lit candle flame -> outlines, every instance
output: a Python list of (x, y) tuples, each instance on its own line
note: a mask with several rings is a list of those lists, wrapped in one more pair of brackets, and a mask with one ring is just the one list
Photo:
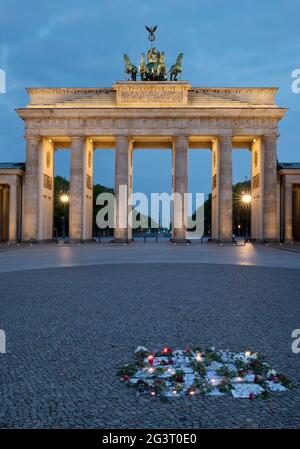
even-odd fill
[(203, 358), (201, 354), (200, 353), (196, 353), (196, 356), (195, 357), (198, 362), (202, 362), (203, 360)]

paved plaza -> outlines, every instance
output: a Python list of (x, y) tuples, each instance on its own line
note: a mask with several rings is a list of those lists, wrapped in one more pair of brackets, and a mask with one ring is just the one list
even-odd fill
[[(292, 330), (299, 328), (300, 252), (297, 246), (270, 247), (248, 245), (241, 247), (211, 245), (173, 246), (164, 243), (144, 245), (141, 241), (128, 246), (92, 245), (41, 245), (21, 247), (0, 247), (0, 329), (5, 329), (7, 341), (7, 354), (0, 354), (0, 427), (17, 428), (75, 428), (179, 428), (300, 427), (300, 355), (291, 353)], [(166, 344), (181, 348), (187, 345), (207, 345), (235, 351), (252, 350), (264, 352), (271, 366), (282, 371), (294, 381), (295, 389), (264, 400), (240, 400), (229, 397), (219, 398), (178, 398), (168, 404), (152, 398), (135, 397), (135, 391), (125, 387), (116, 376), (117, 368), (131, 361), (134, 349), (139, 345), (155, 348)]]

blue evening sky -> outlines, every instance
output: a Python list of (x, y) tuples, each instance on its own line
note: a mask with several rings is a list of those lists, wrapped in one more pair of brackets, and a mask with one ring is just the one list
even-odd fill
[[(23, 124), (13, 109), (26, 105), (27, 100), (25, 90), (26, 86), (106, 87), (123, 78), (123, 53), (128, 53), (134, 63), (138, 64), (141, 52), (146, 52), (149, 46), (144, 25), (158, 25), (156, 47), (165, 51), (168, 65), (173, 64), (179, 52), (184, 52), (184, 69), (183, 78), (196, 86), (206, 87), (225, 86), (276, 86), (280, 88), (277, 100), (278, 104), (290, 109), (280, 128), (280, 137), (278, 150), (279, 160), (300, 162), (300, 137), (299, 130), (300, 96), (291, 92), (291, 72), (300, 66), (300, 4), (299, 0), (150, 0), (53, 0), (49, 1), (33, 0), (0, 0), (0, 69), (6, 70), (7, 82), (7, 94), (0, 94), (0, 161), (25, 161), (25, 143), (23, 139)], [(171, 151), (136, 151), (134, 157), (134, 190), (143, 191), (148, 194), (152, 191), (169, 191), (171, 187)], [(190, 191), (209, 193), (211, 184), (210, 175), (210, 151), (190, 151), (189, 161)], [(102, 151), (95, 153), (95, 181), (108, 185), (113, 185), (114, 160), (113, 151)], [(241, 180), (250, 175), (250, 152), (235, 150), (233, 158), (234, 164), (234, 181)], [(59, 151), (56, 156), (56, 173), (69, 177), (69, 151)]]

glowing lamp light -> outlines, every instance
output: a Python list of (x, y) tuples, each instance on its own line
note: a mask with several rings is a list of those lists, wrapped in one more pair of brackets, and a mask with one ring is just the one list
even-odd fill
[(190, 390), (189, 394), (192, 396), (195, 395), (195, 391), (194, 390)]
[(251, 351), (246, 351), (245, 354), (246, 357), (250, 357), (251, 355)]
[(212, 378), (211, 380), (211, 384), (214, 385), (216, 385), (216, 379)]
[(177, 390), (174, 389), (172, 392), (173, 392), (173, 395), (177, 395)]
[(69, 195), (65, 193), (61, 195), (60, 198), (59, 197), (61, 203), (66, 204), (69, 202)]
[(154, 368), (151, 366), (148, 371), (151, 375), (154, 371)]
[(196, 357), (197, 362), (202, 362), (203, 360), (203, 358), (201, 354), (200, 353), (196, 353), (195, 359)]
[(250, 194), (246, 193), (242, 195), (242, 202), (245, 204), (250, 204), (252, 200), (252, 198)]
[(151, 365), (153, 365), (154, 358), (153, 354), (149, 354), (148, 359), (148, 363)]
[(238, 382), (242, 382), (242, 378), (241, 377), (237, 377), (236, 380)]
[(155, 396), (156, 395), (155, 391), (152, 391), (150, 392), (151, 396)]

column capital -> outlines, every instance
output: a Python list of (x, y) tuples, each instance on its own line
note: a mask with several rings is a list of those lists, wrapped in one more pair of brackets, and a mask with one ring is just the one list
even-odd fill
[(81, 142), (85, 141), (86, 137), (84, 136), (71, 136), (71, 142)]
[(178, 136), (173, 136), (173, 146), (181, 146), (188, 147), (188, 137), (184, 135), (176, 135)]
[(188, 140), (188, 136), (183, 134), (184, 135), (175, 135), (173, 136), (173, 140)]
[(222, 141), (228, 141), (232, 142), (233, 136), (232, 134), (223, 134), (218, 136), (217, 135), (217, 139), (218, 139)]
[(278, 134), (267, 134), (262, 136), (263, 140), (268, 141), (278, 141), (276, 140), (280, 137), (279, 136)]
[(40, 136), (24, 135), (24, 137), (26, 141), (39, 142), (41, 141), (42, 137)]
[(122, 141), (124, 141), (129, 142), (130, 138), (130, 136), (126, 135), (115, 135), (114, 138), (115, 138), (115, 142)]
[(288, 188), (292, 187), (293, 183), (294, 184), (292, 180), (286, 178), (288, 177), (284, 176), (283, 181), (283, 185), (286, 187), (290, 187)]

